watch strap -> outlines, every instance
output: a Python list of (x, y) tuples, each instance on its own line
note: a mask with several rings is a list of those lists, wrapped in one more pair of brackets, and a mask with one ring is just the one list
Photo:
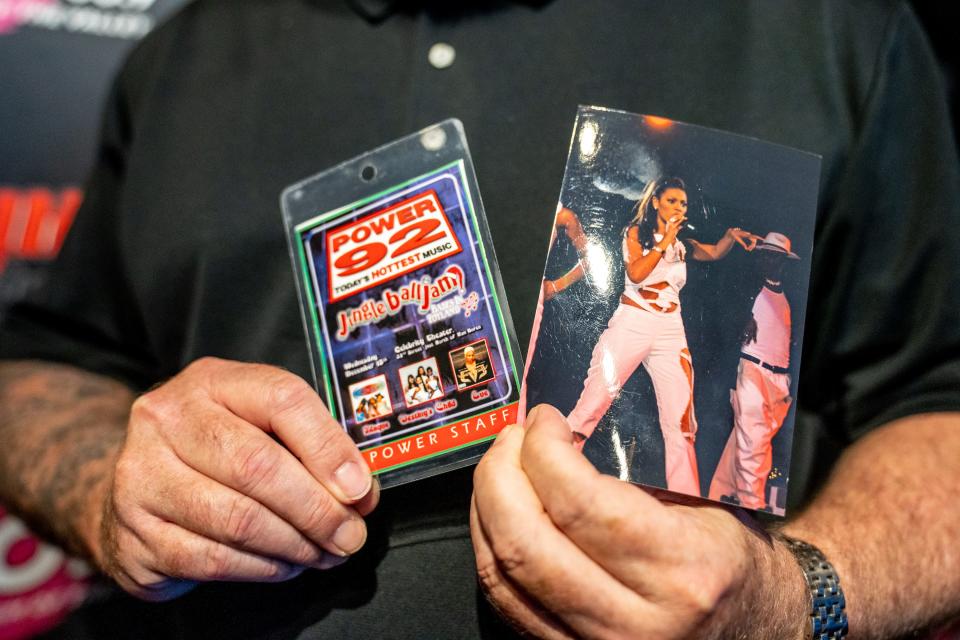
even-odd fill
[(812, 544), (778, 533), (777, 537), (781, 539), (794, 556), (805, 577), (811, 598), (810, 616), (812, 636), (813, 640), (835, 640), (845, 637), (848, 632), (848, 622), (845, 610), (845, 599), (836, 570), (819, 549)]

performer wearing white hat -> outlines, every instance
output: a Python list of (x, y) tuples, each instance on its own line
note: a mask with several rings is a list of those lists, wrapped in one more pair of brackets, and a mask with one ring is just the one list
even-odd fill
[(791, 315), (789, 302), (783, 292), (781, 275), (786, 259), (799, 259), (798, 255), (792, 252), (789, 237), (771, 231), (756, 248), (764, 283), (754, 302), (751, 319), (744, 331), (736, 388), (730, 392), (734, 415), (734, 426), (712, 480), (709, 493), (711, 499), (735, 502), (749, 508), (759, 509), (767, 506), (765, 489), (772, 462), (772, 440), (781, 427), (791, 405), (789, 368), (791, 335)]

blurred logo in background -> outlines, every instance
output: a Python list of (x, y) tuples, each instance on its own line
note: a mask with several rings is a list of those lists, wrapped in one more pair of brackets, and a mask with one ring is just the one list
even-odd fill
[(142, 37), (154, 27), (155, 18), (148, 11), (158, 0), (0, 0), (0, 36), (14, 32), (21, 26), (114, 38), (133, 39)]
[(0, 507), (0, 640), (14, 640), (25, 639), (54, 626), (72, 609), (82, 602), (90, 592), (88, 577), (91, 572), (83, 562), (67, 558), (59, 549), (41, 542), (17, 519), (7, 514)]
[(10, 259), (35, 260), (49, 260), (57, 255), (82, 199), (81, 189), (70, 187), (55, 190), (48, 188), (12, 188), (0, 187), (0, 275)]

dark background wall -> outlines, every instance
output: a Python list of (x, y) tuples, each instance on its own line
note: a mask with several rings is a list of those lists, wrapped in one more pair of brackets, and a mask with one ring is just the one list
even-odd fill
[(957, 74), (960, 58), (956, 44), (956, 21), (955, 16), (956, 4), (939, 0), (913, 0), (912, 5), (929, 36), (931, 43), (940, 63), (942, 72), (949, 92), (955, 140), (957, 140), (959, 124), (958, 115), (958, 83), (960, 79)]

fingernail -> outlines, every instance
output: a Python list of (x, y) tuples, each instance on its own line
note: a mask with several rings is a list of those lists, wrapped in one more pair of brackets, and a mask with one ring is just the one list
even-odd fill
[(356, 462), (347, 462), (340, 466), (334, 473), (336, 483), (347, 498), (353, 500), (363, 497), (370, 490), (372, 483), (372, 478), (371, 474), (363, 469)]
[(527, 423), (539, 421), (541, 418), (541, 414), (551, 414), (561, 416), (554, 406), (546, 404), (539, 404), (527, 414)]
[(349, 556), (340, 556), (328, 553), (325, 552), (319, 561), (313, 564), (313, 567), (320, 570), (327, 570), (343, 564), (349, 559)]
[(299, 565), (291, 565), (287, 570), (283, 578), (285, 580), (290, 580), (295, 578), (302, 574), (307, 568)]
[(336, 547), (348, 555), (353, 553), (361, 547), (365, 541), (366, 537), (366, 530), (365, 526), (361, 520), (357, 518), (350, 518), (341, 524), (334, 534), (331, 541)]

